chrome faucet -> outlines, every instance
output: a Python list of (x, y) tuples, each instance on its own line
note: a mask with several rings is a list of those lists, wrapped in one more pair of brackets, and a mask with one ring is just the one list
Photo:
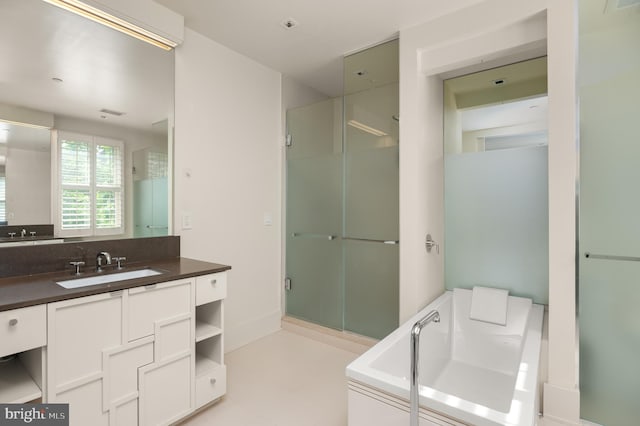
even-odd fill
[(102, 251), (97, 254), (96, 259), (96, 271), (101, 273), (103, 264), (102, 263), (102, 259), (104, 259), (105, 260), (107, 265), (111, 265), (111, 256), (108, 252)]
[(27, 232), (25, 228), (24, 227), (21, 231), (21, 237), (25, 238), (24, 237), (26, 236)]
[(438, 311), (432, 310), (424, 317), (415, 323), (411, 330), (411, 366), (410, 389), (410, 426), (419, 426), (419, 382), (419, 339), (422, 328), (432, 322), (436, 323), (440, 322), (440, 316)]

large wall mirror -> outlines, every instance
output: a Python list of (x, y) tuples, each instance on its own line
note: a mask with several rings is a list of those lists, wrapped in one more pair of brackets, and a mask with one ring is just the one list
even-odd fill
[[(54, 224), (56, 234), (66, 238), (73, 235), (61, 233), (56, 218), (69, 200), (60, 201), (60, 144), (70, 142), (61, 140), (61, 134), (75, 142), (86, 139), (98, 141), (111, 140), (122, 142), (122, 149), (116, 160), (122, 162), (119, 198), (110, 205), (118, 205), (117, 220), (121, 225), (119, 233), (111, 232), (109, 238), (122, 238), (166, 235), (170, 233), (172, 140), (174, 88), (174, 54), (145, 43), (40, 0), (1, 0), (0, 7), (3, 24), (0, 28), (0, 173), (0, 237), (6, 237), (2, 225)], [(85, 239), (103, 237), (110, 233), (78, 232), (76, 236)], [(100, 171), (94, 156), (90, 163), (94, 171), (91, 180), (98, 181), (94, 174)], [(98, 207), (92, 205), (85, 209), (88, 216), (95, 218)], [(102, 149), (100, 143), (94, 142), (96, 152)]]

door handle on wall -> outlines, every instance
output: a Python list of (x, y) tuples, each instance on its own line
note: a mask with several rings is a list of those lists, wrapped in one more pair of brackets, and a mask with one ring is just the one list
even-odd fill
[(434, 246), (436, 249), (436, 253), (439, 254), (439, 243), (438, 243), (432, 239), (431, 233), (426, 235), (425, 244), (426, 250), (429, 254)]

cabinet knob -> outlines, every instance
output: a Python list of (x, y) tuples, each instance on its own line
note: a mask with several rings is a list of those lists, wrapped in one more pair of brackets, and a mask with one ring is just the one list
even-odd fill
[(18, 319), (14, 318), (13, 318), (9, 320), (9, 324), (10, 326), (14, 326), (18, 324)]
[(212, 279), (211, 282), (212, 285), (216, 285), (217, 283), (217, 279)]
[(214, 385), (216, 383), (216, 379), (215, 378), (211, 378), (210, 380), (210, 384)]

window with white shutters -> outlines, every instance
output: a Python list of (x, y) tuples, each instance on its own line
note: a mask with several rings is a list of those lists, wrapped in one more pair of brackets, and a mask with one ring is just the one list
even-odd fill
[(124, 230), (123, 218), (124, 214), (123, 202), (124, 196), (123, 175), (124, 147), (121, 141), (97, 137), (58, 132), (59, 206), (59, 223), (61, 236), (81, 236), (121, 234)]

